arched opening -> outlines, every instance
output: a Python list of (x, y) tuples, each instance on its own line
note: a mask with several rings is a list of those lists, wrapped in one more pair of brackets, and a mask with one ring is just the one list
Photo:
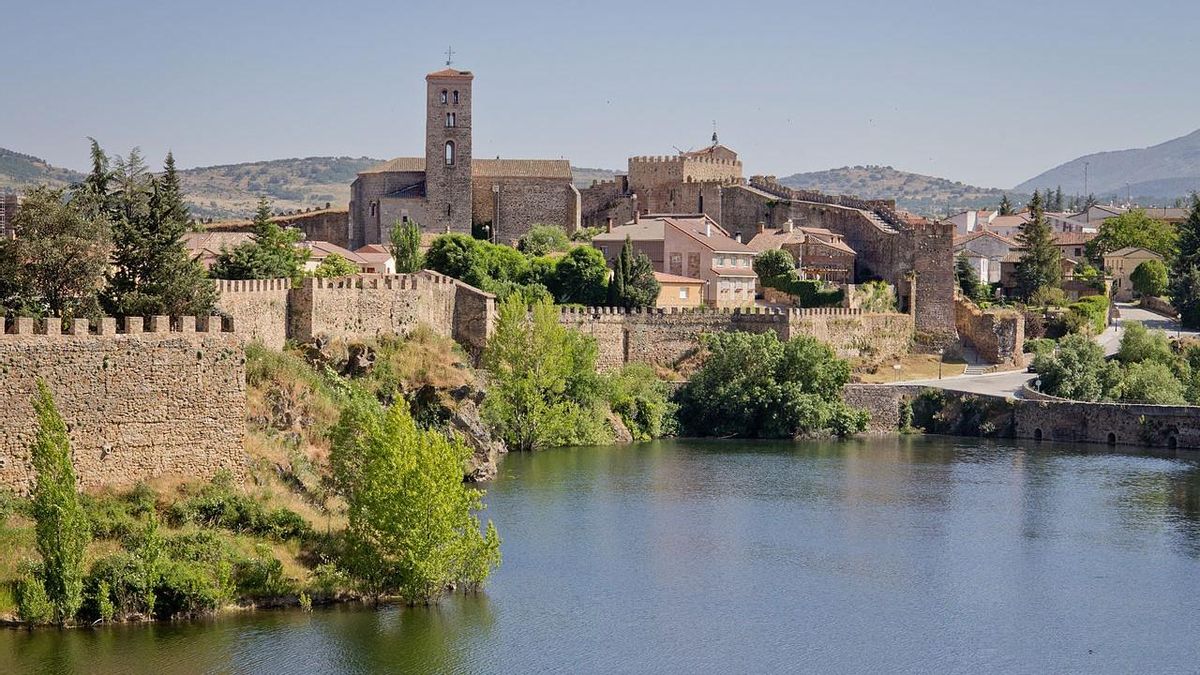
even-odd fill
[(446, 113), (446, 117), (445, 126), (448, 128), (452, 128), (456, 126), (456, 113), (450, 112)]
[(1043, 437), (1043, 432), (1041, 428), (1035, 428), (1034, 433), (1034, 440), (1038, 442), (1042, 441)]
[(440, 102), (445, 105), (448, 101), (448, 94), (447, 90), (442, 90), (440, 94)]
[(1110, 432), (1107, 436), (1107, 441), (1108, 445), (1116, 445), (1117, 439), (1115, 433)]
[(459, 95), (459, 91), (455, 90), (452, 95), (453, 101), (453, 103), (457, 105), (460, 101)]
[(702, 194), (698, 196), (698, 204), (697, 213), (704, 213), (704, 199)]
[(447, 166), (453, 166), (455, 163), (455, 147), (453, 141), (447, 141), (445, 145), (445, 162)]
[(1173, 450), (1177, 449), (1178, 445), (1177, 437), (1173, 435), (1168, 438), (1167, 445), (1169, 449)]
[(447, 218), (450, 218), (452, 213), (452, 205), (448, 203), (445, 210), (447, 214), (445, 214)]

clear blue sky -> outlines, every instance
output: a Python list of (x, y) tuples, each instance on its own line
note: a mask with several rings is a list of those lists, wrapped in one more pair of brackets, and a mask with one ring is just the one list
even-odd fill
[(1192, 131), (1199, 126), (1200, 3), (1180, 0), (949, 1), (699, 2), (538, 1), (340, 2), (95, 1), (71, 2), (4, 0), (0, 22), (0, 146), (44, 157), (56, 165), (85, 168), (87, 135), (96, 137), (112, 153), (138, 146), (156, 162), (172, 147), (182, 167), (315, 155), (390, 157), (423, 153), (423, 74), (442, 67), (447, 44), (454, 44), (456, 67), (475, 71), (475, 147), (477, 156), (568, 158), (577, 166), (622, 168), (628, 155), (663, 154), (705, 144), (715, 118), (722, 141), (740, 151), (748, 172), (784, 174), (856, 164), (883, 164), (987, 186), (1008, 187), (1087, 151), (1148, 146)]

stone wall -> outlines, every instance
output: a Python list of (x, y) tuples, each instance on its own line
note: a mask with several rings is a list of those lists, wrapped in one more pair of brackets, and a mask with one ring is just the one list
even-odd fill
[(1158, 297), (1148, 296), (1141, 296), (1139, 306), (1150, 311), (1172, 318), (1178, 317), (1178, 311), (1167, 299)]
[(574, 231), (580, 223), (580, 192), (567, 180), (541, 178), (500, 178), (476, 178), (472, 190), (472, 204), (473, 220), (476, 225), (488, 224), (494, 226), (498, 223), (497, 242), (512, 245), (535, 224), (558, 225), (569, 233)]
[(730, 331), (773, 332), (783, 340), (802, 334), (810, 335), (830, 344), (840, 356), (856, 356), (869, 351), (876, 356), (887, 358), (906, 353), (910, 347), (913, 333), (913, 317), (903, 314), (873, 314), (837, 308), (774, 310), (755, 308), (750, 310), (666, 308), (651, 310), (628, 310), (616, 308), (563, 308), (560, 317), (561, 323), (596, 338), (599, 349), (598, 365), (603, 369), (617, 368), (626, 363), (639, 362), (672, 368), (698, 351), (700, 336), (706, 333)]
[(220, 280), (216, 282), (218, 293), (217, 309), (221, 314), (232, 318), (236, 332), (248, 340), (257, 340), (274, 350), (282, 349), (287, 338), (288, 308), (289, 293), (292, 285), (289, 279), (273, 279), (269, 280)]
[(165, 476), (208, 478), (225, 469), (239, 477), (244, 471), (243, 441), (246, 403), (244, 351), (239, 337), (221, 331), (221, 318), (175, 318), (131, 319), (119, 334), (115, 319), (102, 319), (91, 334), (85, 321), (76, 321), (64, 336), (59, 319), (51, 319), (36, 327), (32, 319), (17, 319), (0, 338), (0, 487), (26, 492), (33, 481), (29, 450), (37, 429), (31, 401), (39, 377), (47, 382), (70, 432), (74, 465), (81, 487), (130, 483)]
[(960, 338), (972, 345), (981, 358), (992, 364), (1018, 367), (1024, 365), (1023, 353), (1024, 337), (1024, 317), (1018, 312), (1011, 310), (994, 310), (982, 311), (971, 302), (962, 298), (956, 298), (956, 327)]

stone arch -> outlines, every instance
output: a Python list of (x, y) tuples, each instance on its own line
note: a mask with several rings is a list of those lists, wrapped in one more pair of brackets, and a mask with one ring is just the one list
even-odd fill
[(1176, 435), (1172, 434), (1167, 441), (1167, 447), (1172, 450), (1178, 449), (1178, 440)]
[(1043, 440), (1043, 432), (1041, 428), (1035, 428), (1033, 436), (1035, 441), (1039, 442)]
[(1107, 435), (1107, 445), (1116, 445), (1117, 441), (1116, 433), (1110, 432)]

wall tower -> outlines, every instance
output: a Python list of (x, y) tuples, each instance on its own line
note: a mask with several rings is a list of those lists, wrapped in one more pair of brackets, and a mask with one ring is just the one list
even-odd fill
[(472, 220), (472, 135), (471, 130), (472, 72), (448, 68), (427, 75), (426, 175), (426, 201), (428, 206), (426, 230), (438, 233), (448, 231), (470, 233)]

